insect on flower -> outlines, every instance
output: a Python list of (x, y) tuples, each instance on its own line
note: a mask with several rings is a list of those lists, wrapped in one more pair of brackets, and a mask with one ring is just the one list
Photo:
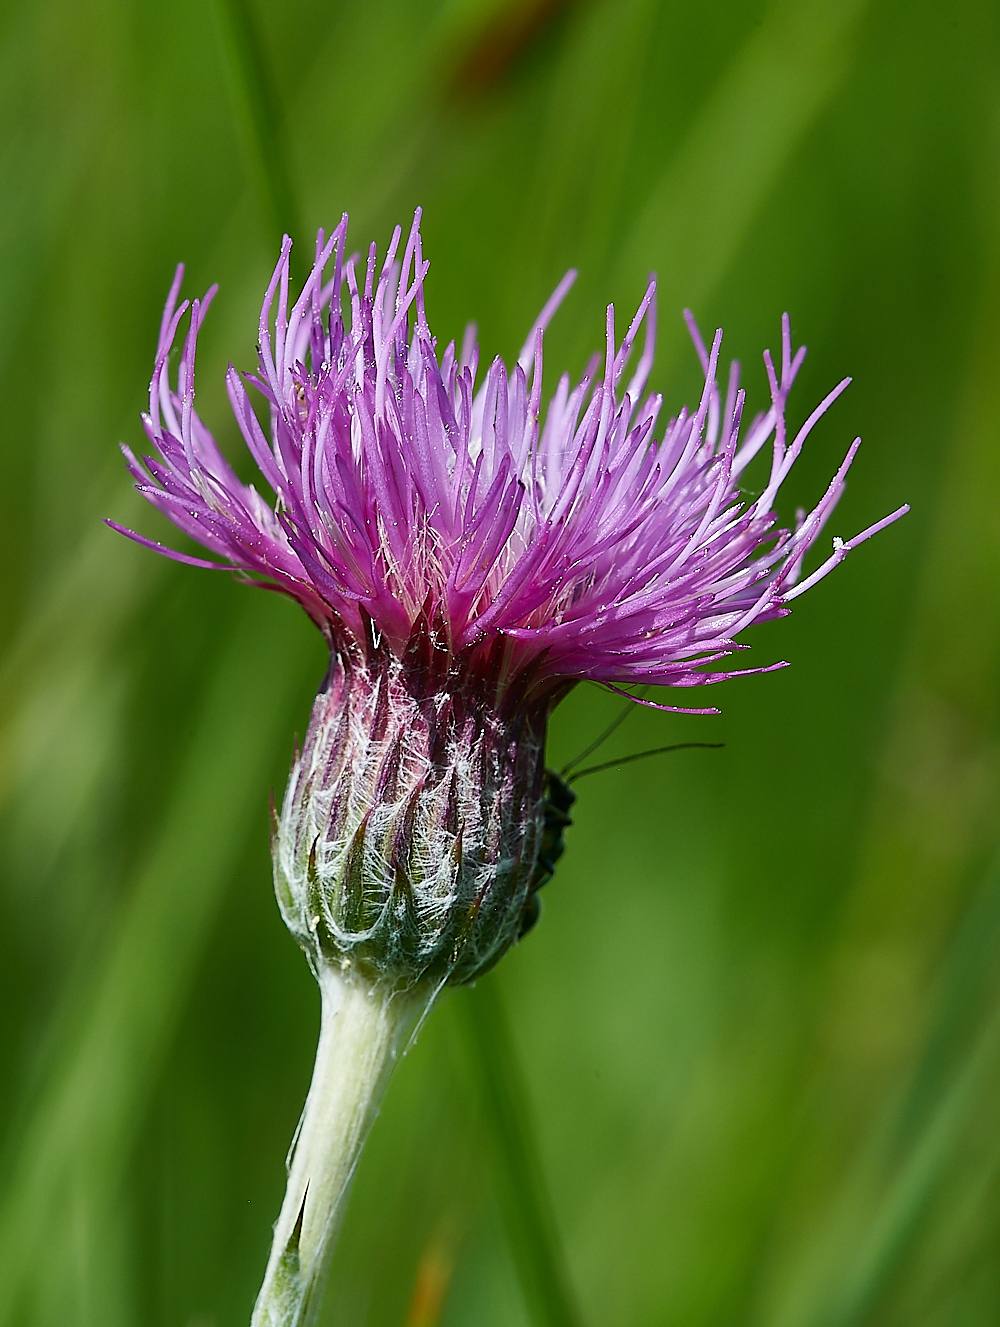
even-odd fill
[(570, 813), (578, 797), (570, 786), (579, 779), (636, 761), (676, 751), (695, 748), (720, 749), (725, 744), (694, 742), (677, 743), (631, 754), (571, 773), (588, 756), (598, 749), (632, 712), (634, 696), (619, 715), (586, 749), (558, 771), (546, 767), (542, 808), (543, 820), (542, 837), (534, 871), (529, 882), (529, 892), (522, 909), (517, 939), (521, 939), (536, 925), (542, 911), (537, 892), (553, 878), (557, 863), (565, 852), (565, 832), (573, 823)]

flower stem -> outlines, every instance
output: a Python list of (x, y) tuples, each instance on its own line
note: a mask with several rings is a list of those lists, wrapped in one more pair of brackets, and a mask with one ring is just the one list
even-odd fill
[(434, 987), (395, 995), (353, 974), (345, 975), (337, 968), (323, 965), (316, 971), (322, 998), (321, 1027), (313, 1075), (302, 1116), (290, 1154), (287, 1186), (263, 1283), (252, 1316), (251, 1327), (307, 1327), (316, 1321), (329, 1265), (355, 1166), (398, 1055), (435, 994)]

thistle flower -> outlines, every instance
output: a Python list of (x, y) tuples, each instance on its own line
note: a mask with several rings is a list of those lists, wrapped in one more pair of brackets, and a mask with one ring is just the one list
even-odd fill
[[(423, 1007), (442, 983), (469, 981), (488, 968), (518, 936), (528, 912), (543, 822), (544, 741), (550, 709), (578, 682), (589, 679), (619, 691), (639, 683), (691, 688), (728, 679), (744, 628), (780, 616), (859, 544), (903, 514), (904, 507), (845, 542), (802, 579), (803, 562), (836, 504), (860, 442), (855, 440), (819, 502), (789, 530), (775, 516), (775, 498), (814, 425), (849, 383), (839, 382), (789, 440), (785, 404), (805, 352), (793, 352), (786, 315), (778, 366), (764, 354), (772, 402), (746, 426), (737, 364), (722, 394), (717, 382), (721, 331), (708, 351), (687, 315), (706, 381), (697, 407), (659, 425), (662, 397), (646, 392), (655, 346), (655, 283), (652, 279), (620, 344), (609, 306), (604, 347), (575, 384), (564, 374), (543, 410), (542, 334), (575, 277), (569, 272), (539, 316), (512, 370), (496, 358), (482, 376), (474, 327), (439, 354), (424, 308), (425, 262), (417, 213), (402, 252), (398, 226), (379, 272), (372, 244), (361, 284), (355, 258), (345, 259), (347, 216), (327, 240), (320, 231), (312, 273), (290, 309), (288, 238), (261, 308), (258, 373), (227, 372), (228, 393), (243, 438), (275, 500), (240, 482), (193, 408), (196, 341), (215, 289), (193, 303), (174, 388), (167, 363), (188, 304), (179, 304), (180, 267), (164, 312), (144, 427), (157, 455), (140, 462), (124, 449), (140, 493), (219, 561), (169, 550), (127, 530), (131, 537), (185, 563), (233, 569), (300, 602), (330, 644), (331, 662), (291, 777), (274, 838), (275, 887), (285, 920), (310, 957), (329, 1005), (346, 1028), (349, 1000), (375, 1001), (380, 1014), (360, 1018), (358, 1036), (389, 1064), (400, 1042), (384, 1010)], [(291, 1179), (257, 1321), (291, 1322), (281, 1305), (313, 1296), (349, 1170), (323, 1182), (334, 1196), (310, 1218), (322, 1185), (313, 1171)], [(738, 487), (747, 464), (770, 443), (772, 467), (759, 497), (744, 497)], [(297, 1152), (315, 1153), (309, 1104)], [(310, 1103), (331, 1090), (321, 1082), (322, 1040)], [(269, 437), (260, 424), (249, 388), (268, 409)], [(645, 340), (630, 378), (624, 376), (641, 329)], [(370, 1102), (354, 1119), (362, 1138)]]

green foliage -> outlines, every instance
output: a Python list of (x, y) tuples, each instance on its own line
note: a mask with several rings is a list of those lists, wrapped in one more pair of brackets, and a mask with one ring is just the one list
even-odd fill
[[(242, 468), (223, 388), (224, 364), (251, 365), (258, 307), (286, 217), (297, 209), (308, 231), (349, 211), (359, 247), (424, 205), (430, 322), (447, 338), (477, 318), (485, 354), (510, 354), (567, 266), (582, 277), (546, 342), (548, 371), (579, 367), (601, 339), (606, 299), (623, 322), (652, 266), (660, 272), (662, 348), (655, 379), (674, 409), (698, 387), (679, 316), (684, 303), (745, 363), (752, 410), (765, 399), (759, 350), (776, 342), (783, 308), (811, 352), (792, 403), (798, 419), (847, 371), (856, 383), (814, 437), (785, 501), (814, 499), (857, 431), (867, 440), (830, 533), (850, 534), (906, 499), (914, 512), (798, 604), (793, 618), (752, 634), (754, 664), (788, 657), (793, 668), (719, 688), (720, 719), (636, 713), (602, 749), (602, 758), (681, 741), (726, 742), (722, 752), (677, 752), (584, 780), (542, 921), (479, 991), (448, 994), (400, 1069), (362, 1161), (323, 1316), (345, 1327), (535, 1327), (572, 1311), (593, 1327), (976, 1327), (1000, 1316), (997, 1203), (1000, 1180), (1000, 888), (996, 881), (1000, 656), (1000, 100), (1000, 17), (986, 1), (810, 0), (679, 6), (648, 0), (375, 0), (353, 5), (35, 0), (0, 18), (0, 374), (3, 380), (4, 606), (0, 621), (0, 1082), (0, 1327), (228, 1327), (248, 1321), (283, 1188), (282, 1161), (305, 1094), (318, 1022), (317, 992), (273, 905), (267, 847), (267, 784), (280, 790), (324, 663), (319, 638), (293, 605), (155, 558), (100, 525), (106, 514), (163, 539), (167, 525), (132, 494), (114, 442), (141, 444), (139, 421), (163, 298), (176, 260), (189, 263), (188, 292), (221, 281), (199, 360), (199, 408)], [(562, 766), (613, 718), (619, 700), (586, 687), (558, 712), (550, 764)], [(463, 999), (495, 1030), (501, 993), (511, 1034), (469, 1045)]]

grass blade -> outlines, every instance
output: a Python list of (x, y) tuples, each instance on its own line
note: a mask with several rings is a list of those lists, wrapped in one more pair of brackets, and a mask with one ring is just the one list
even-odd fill
[[(799, 1267), (792, 1294), (779, 1314), (765, 1319), (781, 1327), (861, 1327), (872, 1322), (912, 1320), (896, 1299), (927, 1302), (962, 1285), (964, 1266), (975, 1257), (977, 1243), (990, 1242), (995, 1179), (1000, 1169), (1000, 1147), (996, 1141), (997, 1089), (1000, 1082), (1000, 989), (995, 957), (1000, 936), (1000, 867), (994, 865), (949, 948), (933, 991), (922, 1052), (908, 1085), (873, 1123), (862, 1150), (843, 1181), (837, 1201), (831, 1203)], [(957, 1211), (956, 1186), (967, 1211)], [(960, 1239), (949, 1238), (958, 1219)]]
[(112, 1210), (117, 1187), (155, 1074), (220, 906), (255, 805), (262, 806), (270, 753), (281, 734), (266, 727), (284, 719), (293, 695), (302, 688), (306, 671), (299, 633), (261, 632), (259, 605), (248, 600), (243, 617), (208, 686), (204, 711), (157, 840), (135, 886), (78, 1023), (79, 1030), (53, 1072), (22, 1142), (0, 1206), (0, 1323), (5, 1327), (31, 1320), (23, 1305), (52, 1275), (65, 1232), (62, 1226), (80, 1175), (85, 1176), (87, 1213), (98, 1231)]
[(243, 136), (256, 185), (256, 191), (275, 243), (286, 233), (299, 242), (299, 249), (293, 249), (293, 270), (300, 279), (304, 274), (305, 262), (294, 257), (297, 252), (306, 252), (298, 201), (280, 143), (284, 119), (269, 60), (249, 0), (214, 0), (214, 7), (236, 119)]
[(493, 1148), (497, 1191), (511, 1252), (531, 1319), (535, 1327), (578, 1327), (580, 1319), (573, 1302), (563, 1256), (535, 1144), (520, 1065), (495, 977), (489, 976), (459, 996), (458, 1003), (468, 1037), (469, 1058), (474, 1069)]
[(700, 111), (681, 146), (661, 176), (622, 247), (617, 267), (620, 282), (634, 281), (636, 271), (657, 270), (661, 307), (669, 311), (660, 358), (682, 342), (674, 311), (683, 304), (698, 310), (722, 281), (744, 237), (794, 151), (824, 105), (838, 89), (849, 67), (850, 39), (865, 7), (865, 0), (814, 3), (774, 4), (759, 31), (743, 46)]

